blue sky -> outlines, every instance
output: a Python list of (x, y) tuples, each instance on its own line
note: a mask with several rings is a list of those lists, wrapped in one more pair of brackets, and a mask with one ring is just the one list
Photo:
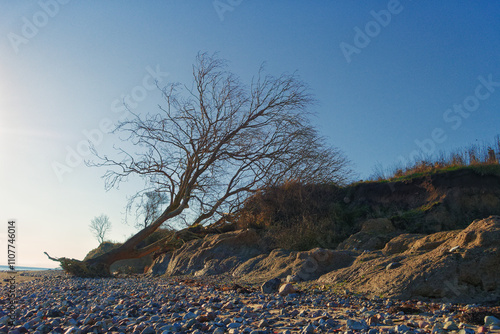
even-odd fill
[(96, 140), (98, 151), (105, 152), (113, 145), (112, 137), (104, 133), (105, 128), (121, 115), (119, 101), (128, 96), (138, 112), (152, 111), (160, 101), (159, 93), (151, 88), (152, 77), (167, 82), (191, 83), (191, 67), (198, 51), (216, 52), (230, 62), (230, 68), (244, 80), (250, 79), (263, 61), (271, 74), (296, 71), (310, 87), (319, 102), (311, 108), (317, 115), (313, 121), (331, 144), (342, 149), (351, 160), (360, 180), (367, 178), (377, 164), (390, 167), (416, 153), (420, 146), (428, 153), (460, 147), (478, 141), (491, 141), (500, 131), (500, 3), (493, 1), (373, 1), (360, 3), (348, 0), (332, 1), (247, 1), (231, 0), (209, 1), (74, 1), (62, 0), (14, 1), (0, 0), (0, 176), (0, 221), (5, 227), (0, 230), (2, 243), (6, 240), (7, 220), (17, 220), (18, 265), (54, 266), (43, 254), (81, 258), (97, 244), (87, 227), (91, 219), (102, 213), (109, 215), (113, 224), (110, 240), (122, 241), (136, 231), (133, 226), (123, 224), (126, 199), (141, 187), (133, 180), (116, 190), (105, 193), (101, 176), (105, 170), (87, 168), (79, 159), (90, 158), (86, 150), (87, 137)]

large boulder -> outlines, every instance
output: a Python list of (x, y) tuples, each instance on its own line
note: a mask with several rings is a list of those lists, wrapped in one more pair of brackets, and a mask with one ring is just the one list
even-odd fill
[(263, 254), (248, 260), (237, 267), (232, 274), (236, 277), (248, 282), (259, 282), (268, 280), (276, 277), (281, 278), (285, 278), (289, 275), (294, 275), (305, 281), (315, 279), (328, 272), (351, 265), (355, 258), (353, 253), (348, 251), (339, 251), (316, 248), (312, 250), (299, 252), (280, 249), (276, 249), (267, 254)]
[(348, 266), (355, 260), (355, 254), (348, 251), (337, 251), (318, 248), (308, 251), (301, 252), (276, 249), (269, 253), (265, 251), (265, 247), (261, 245), (262, 241), (254, 229), (246, 229), (215, 235), (209, 235), (202, 239), (187, 242), (180, 248), (172, 252), (164, 254), (156, 258), (154, 262), (149, 268), (148, 273), (154, 275), (165, 275), (169, 276), (191, 274), (195, 276), (214, 275), (226, 273), (248, 282), (261, 283), (273, 278), (285, 278), (289, 275), (297, 276), (301, 280), (309, 280), (316, 279), (329, 271)]
[(151, 273), (157, 275), (165, 274), (169, 276), (188, 274), (192, 274), (196, 276), (220, 274), (230, 272), (240, 264), (262, 253), (263, 249), (260, 244), (260, 238), (254, 229), (246, 229), (221, 234), (207, 235), (203, 239), (193, 240), (185, 243), (182, 247), (172, 252), (157, 258), (151, 267)]
[(158, 276), (158, 275), (162, 275), (165, 273), (167, 269), (172, 256), (171, 252), (167, 253), (164, 253), (155, 258), (151, 266), (147, 269), (146, 273), (149, 275)]
[[(403, 299), (422, 298), (465, 303), (472, 303), (498, 300), (500, 296), (500, 217), (492, 216), (486, 219), (475, 221), (463, 230), (438, 233), (423, 237), (418, 237), (409, 235), (396, 237), (396, 241), (392, 240), (388, 244), (400, 244), (398, 247), (386, 246), (383, 251), (369, 253), (358, 257), (352, 266), (333, 271), (320, 277), (318, 282), (344, 286), (354, 291), (375, 295)], [(392, 263), (397, 263), (401, 266), (388, 266)]]
[(390, 240), (384, 247), (381, 251), (386, 255), (392, 255), (402, 253), (408, 250), (412, 244), (416, 241), (426, 236), (422, 234), (409, 234), (405, 233), (397, 236)]
[(352, 235), (338, 245), (337, 249), (341, 250), (362, 251), (366, 250), (370, 251), (375, 250), (382, 249), (389, 240), (396, 235), (396, 230), (390, 220), (386, 218), (380, 218), (376, 219), (369, 219), (362, 224), (361, 231)]
[(388, 242), (381, 251), (386, 255), (392, 255), (407, 252), (411, 253), (426, 252), (435, 249), (446, 241), (456, 236), (461, 230), (455, 230), (453, 231), (445, 231), (434, 233), (429, 235), (415, 234), (402, 234), (395, 237)]

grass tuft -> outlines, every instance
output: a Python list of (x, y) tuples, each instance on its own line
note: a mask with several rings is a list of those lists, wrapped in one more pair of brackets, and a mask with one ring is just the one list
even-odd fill
[(379, 163), (374, 169), (374, 174), (370, 177), (370, 181), (376, 181), (380, 182), (387, 181), (402, 181), (409, 180), (431, 174), (438, 173), (448, 172), (469, 167), (481, 175), (500, 175), (499, 165), (500, 157), (500, 135), (497, 135), (492, 143), (485, 143), (481, 145), (478, 144), (455, 150), (449, 153), (442, 152), (436, 156), (417, 160), (409, 165), (403, 167), (399, 166), (387, 172), (384, 169)]

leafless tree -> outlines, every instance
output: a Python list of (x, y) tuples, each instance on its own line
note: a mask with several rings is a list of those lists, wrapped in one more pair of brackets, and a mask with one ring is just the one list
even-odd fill
[(93, 218), (90, 223), (89, 228), (100, 244), (102, 244), (105, 238), (105, 236), (111, 229), (111, 223), (108, 216), (104, 214), (101, 214), (101, 215)]
[(143, 194), (136, 206), (136, 220), (135, 227), (139, 229), (139, 230), (145, 228), (149, 225), (160, 216), (163, 211), (162, 206), (166, 204), (167, 200), (163, 194), (155, 191), (151, 191)]
[(235, 212), (246, 198), (260, 188), (279, 184), (292, 179), (304, 182), (344, 182), (348, 168), (348, 161), (338, 149), (326, 146), (324, 140), (309, 122), (310, 113), (308, 109), (314, 101), (306, 86), (296, 74), (283, 74), (278, 77), (266, 75), (263, 66), (248, 86), (244, 85), (237, 76), (228, 71), (227, 62), (214, 55), (198, 54), (193, 70), (193, 83), (191, 87), (173, 83), (161, 89), (166, 104), (159, 107), (158, 112), (145, 115), (131, 112), (132, 117), (120, 123), (115, 131), (128, 144), (134, 144), (133, 149), (119, 148), (115, 158), (95, 153), (99, 160), (89, 165), (109, 168), (104, 175), (106, 189), (116, 187), (131, 176), (141, 176), (146, 186), (132, 198), (128, 206), (153, 192), (166, 199), (165, 208), (154, 221), (146, 226), (117, 249), (91, 260), (105, 268), (119, 259), (142, 257), (162, 248), (162, 240), (140, 249), (136, 248), (138, 244), (165, 222), (189, 212), (189, 225), (205, 224), (219, 220), (227, 214)]

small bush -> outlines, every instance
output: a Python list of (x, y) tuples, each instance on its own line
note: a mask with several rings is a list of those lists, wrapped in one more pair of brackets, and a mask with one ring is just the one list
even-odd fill
[(85, 256), (84, 261), (90, 259), (97, 257), (110, 251), (122, 245), (122, 243), (114, 243), (109, 241), (105, 241), (102, 243), (96, 248), (92, 250)]
[(271, 243), (269, 248), (282, 248), (290, 250), (306, 250), (317, 247), (334, 248), (354, 231), (355, 222), (362, 216), (367, 214), (364, 206), (349, 206), (343, 202), (345, 190), (333, 185), (306, 185), (296, 182), (288, 182), (281, 186), (263, 190), (251, 197), (237, 216), (235, 221), (238, 228), (254, 228), (261, 231)]

